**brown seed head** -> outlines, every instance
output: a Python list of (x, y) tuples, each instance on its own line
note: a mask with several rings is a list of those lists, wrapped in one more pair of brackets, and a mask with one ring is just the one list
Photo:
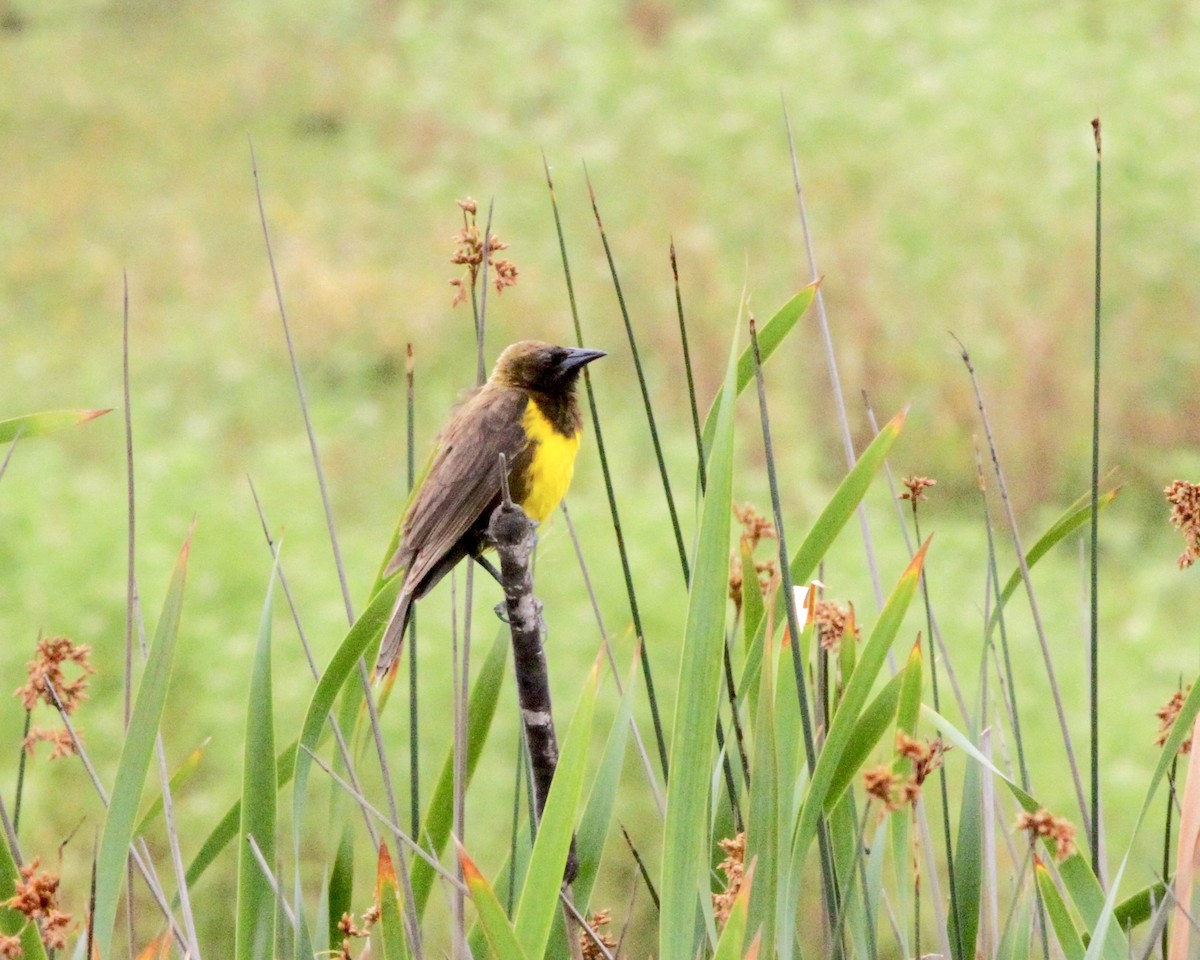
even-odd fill
[(1043, 807), (1033, 813), (1023, 812), (1017, 818), (1015, 829), (1028, 831), (1031, 844), (1040, 838), (1049, 846), (1054, 847), (1055, 859), (1061, 862), (1071, 856), (1076, 850), (1074, 841), (1075, 827), (1064, 818), (1055, 816)]
[(929, 487), (936, 485), (936, 480), (923, 476), (913, 475), (904, 479), (903, 483), (906, 488), (906, 492), (900, 495), (900, 499), (913, 501), (914, 510), (917, 502), (925, 501), (924, 491)]
[(1181, 480), (1176, 480), (1164, 490), (1165, 498), (1171, 506), (1169, 522), (1183, 533), (1185, 541), (1185, 549), (1178, 559), (1179, 568), (1184, 569), (1192, 565), (1200, 556), (1200, 485)]
[[(90, 647), (86, 645), (76, 645), (67, 637), (59, 636), (39, 639), (35, 656), (27, 665), (27, 682), (14, 692), (14, 696), (20, 698), (26, 710), (32, 710), (39, 700), (52, 707), (57, 707), (54, 698), (47, 686), (47, 680), (52, 685), (64, 712), (70, 715), (82, 700), (86, 699), (87, 677), (96, 672), (90, 663)], [(68, 679), (63, 671), (64, 664), (72, 663), (81, 671), (74, 679)]]
[(594, 913), (588, 922), (588, 926), (595, 935), (594, 939), (586, 933), (581, 931), (579, 935), (579, 941), (582, 957), (586, 960), (603, 960), (604, 954), (596, 944), (595, 940), (599, 940), (610, 953), (617, 948), (617, 940), (602, 929), (610, 922), (610, 912), (608, 908)]
[[(1186, 689), (1175, 691), (1167, 702), (1155, 712), (1155, 716), (1159, 719), (1160, 723), (1154, 742), (1158, 746), (1164, 746), (1172, 730), (1181, 709), (1191, 688), (1190, 684)], [(1179, 754), (1189, 754), (1192, 746), (1192, 737), (1188, 736), (1180, 745)]]
[(827, 651), (836, 653), (840, 648), (843, 639), (849, 636), (855, 640), (859, 639), (861, 632), (855, 621), (852, 604), (844, 607), (832, 601), (820, 600), (815, 603), (813, 620), (821, 647)]
[(714, 916), (718, 929), (723, 928), (728, 919), (734, 901), (744, 881), (745, 867), (744, 863), (746, 835), (743, 831), (732, 838), (719, 840), (719, 845), (726, 854), (725, 858), (717, 868), (726, 875), (726, 885), (723, 891), (712, 895)]

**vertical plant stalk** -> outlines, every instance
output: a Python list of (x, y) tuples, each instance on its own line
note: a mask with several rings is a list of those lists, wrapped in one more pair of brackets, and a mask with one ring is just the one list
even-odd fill
[[(491, 515), (487, 535), (498, 551), (507, 616), (513, 644), (515, 674), (525, 740), (532, 768), (535, 806), (539, 822), (543, 813), (557, 764), (559, 752), (554, 728), (540, 606), (533, 592), (531, 561), (536, 542), (535, 525), (511, 500), (507, 484), (507, 465), (502, 454), (500, 468), (504, 492), (503, 501)], [(570, 884), (578, 872), (578, 858), (573, 839), (563, 883)]]
[(250, 146), (251, 163), (261, 227), (286, 345), (306, 432), (325, 516), (333, 556), (349, 625), (353, 625), (355, 619), (326, 482), (300, 372), (299, 364), (288, 321), (280, 282), (274, 258), (255, 153), (251, 141)]
[(1101, 295), (1102, 203), (1101, 180), (1101, 122), (1098, 116), (1092, 120), (1096, 154), (1094, 313), (1094, 343), (1090, 544), (1090, 636), (1089, 659), (1091, 780), (1091, 828), (1089, 842), (1091, 847), (1093, 872), (1102, 883), (1101, 870), (1100, 783), (1098, 686), (1099, 682), (1098, 605), (1098, 548), (1101, 360)]
[(682, 299), (675, 245), (672, 237), (670, 244), (669, 256), (673, 279), (675, 298), (690, 407), (697, 450), (699, 484), (702, 495), (706, 486), (706, 471), (702, 432), (699, 415)]
[[(801, 627), (798, 621), (782, 514), (782, 510), (772, 445), (761, 357), (754, 318), (750, 316), (749, 325), (768, 479), (779, 552), (779, 567), (788, 627), (791, 639), (790, 645), (799, 701), (799, 709), (807, 769), (811, 779), (816, 763), (816, 752), (806, 679), (800, 652)], [(838, 912), (838, 894), (831, 847), (825, 815), (817, 812), (817, 833), (822, 881), (822, 891), (827, 921), (832, 923)]]
[[(962, 942), (954, 861), (954, 852), (950, 819), (951, 812), (945, 766), (941, 763), (938, 767), (947, 874), (950, 897), (950, 929), (948, 933), (956, 960), (964, 960), (964, 946)], [(931, 686), (935, 711), (941, 713), (937, 666), (937, 652), (934, 641), (931, 608), (926, 575), (923, 568), (920, 575), (920, 583), (926, 616), (929, 647), (929, 659)], [(913, 495), (911, 505), (915, 540), (922, 543), (919, 521), (917, 496)]]
[(982, 394), (975, 370), (966, 347), (958, 340), (963, 360), (971, 380), (1002, 502), (1004, 506), (1014, 549), (1025, 588), (1030, 610), (1055, 708), (1085, 833), (1090, 837), (1092, 833), (1088, 802), (1083, 786), (1047, 639), (1033, 587), (1029, 567), (1022, 544), (1015, 515)]
[[(588, 369), (583, 369), (583, 379), (610, 510), (610, 514), (619, 554), (639, 653), (664, 781), (668, 779), (668, 756), (660, 710), (655, 691), (649, 656), (615, 496), (611, 472), (607, 459), (596, 401)], [(569, 302), (577, 343), (583, 345), (582, 330), (555, 192), (548, 162), (543, 154), (544, 169), (558, 238)]]
[(671, 488), (638, 347), (609, 242), (599, 211), (595, 192), (585, 165), (584, 172), (591, 205), (606, 257), (633, 359), (654, 450), (675, 538), (685, 583), (690, 582), (690, 572), (686, 548)]
[[(419, 733), (419, 695), (416, 622), (417, 613), (415, 604), (410, 612), (408, 632), (409, 665), (410, 775), (410, 816), (411, 836), (420, 842)], [(415, 482), (415, 401), (414, 378), (415, 367), (412, 342), (406, 344), (406, 486), (410, 496)]]
[[(844, 450), (848, 467), (852, 468), (856, 460), (850, 428), (821, 287), (817, 286), (815, 297), (818, 321), (825, 350), (833, 397), (838, 414)], [(805, 201), (789, 114), (785, 102), (783, 106), (784, 118), (798, 211), (811, 280), (816, 281), (820, 276), (808, 224)], [(884, 596), (879, 574), (865, 505), (860, 503), (856, 510), (865, 549), (865, 555), (878, 610), (883, 608)]]
[[(123, 271), (122, 348), (122, 373), (127, 484), (127, 597), (124, 642), (123, 699), (123, 729), (128, 729), (132, 711), (133, 683), (133, 635), (137, 598), (135, 572), (135, 554), (136, 536), (135, 487), (129, 361), (129, 289), (127, 272)], [(131, 955), (133, 950), (136, 915), (133, 893), (133, 864), (127, 860), (126, 869), (126, 887), (127, 893), (126, 930)], [(24, 750), (22, 752), (22, 773), (24, 768)]]

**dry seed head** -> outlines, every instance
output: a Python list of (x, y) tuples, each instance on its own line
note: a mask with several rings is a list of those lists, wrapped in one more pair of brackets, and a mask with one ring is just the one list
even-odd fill
[(607, 908), (594, 913), (588, 922), (588, 926), (594, 934), (595, 938), (581, 931), (579, 935), (579, 943), (582, 957), (586, 960), (603, 960), (604, 954), (596, 944), (594, 940), (598, 939), (610, 953), (617, 948), (617, 940), (602, 929), (610, 922), (610, 912)]
[(844, 607), (832, 601), (820, 600), (815, 603), (813, 618), (819, 642), (822, 648), (830, 652), (837, 652), (840, 648), (843, 639), (849, 636), (856, 640), (860, 638), (860, 631), (855, 621), (852, 604)]
[(1055, 859), (1061, 862), (1071, 856), (1076, 850), (1074, 841), (1075, 827), (1064, 818), (1055, 816), (1043, 807), (1033, 813), (1023, 812), (1017, 818), (1015, 829), (1024, 830), (1029, 833), (1031, 843), (1040, 838), (1049, 846), (1053, 846), (1055, 853)]
[(903, 483), (906, 488), (906, 492), (900, 495), (900, 500), (911, 500), (915, 509), (917, 503), (927, 499), (924, 495), (924, 490), (937, 484), (935, 479), (917, 475), (913, 475), (904, 479)]
[(1164, 490), (1165, 498), (1171, 506), (1169, 522), (1181, 531), (1185, 540), (1185, 549), (1178, 559), (1179, 568), (1184, 569), (1192, 565), (1200, 556), (1200, 485), (1181, 480), (1176, 480)]
[[(1160, 723), (1154, 742), (1158, 746), (1164, 746), (1172, 730), (1180, 711), (1191, 688), (1190, 684), (1186, 689), (1175, 691), (1167, 702), (1155, 712), (1155, 716), (1159, 719)], [(1182, 743), (1179, 749), (1179, 753), (1184, 754), (1190, 753), (1192, 745), (1192, 737), (1188, 736)]]
[[(52, 743), (53, 749), (49, 758), (51, 761), (62, 758), (76, 755), (76, 742), (65, 728), (59, 729), (32, 727), (29, 733), (22, 742), (22, 746), (31, 758), (35, 755), (36, 745), (40, 742)], [(82, 730), (76, 729), (75, 733), (76, 737), (80, 736)]]
[(714, 916), (718, 929), (723, 928), (728, 919), (733, 903), (744, 881), (745, 867), (744, 863), (746, 835), (743, 831), (732, 838), (719, 840), (719, 845), (726, 854), (725, 858), (717, 868), (726, 875), (726, 885), (723, 891), (712, 895)]
[[(14, 692), (14, 696), (20, 698), (26, 710), (32, 710), (39, 700), (48, 705), (57, 708), (54, 698), (47, 686), (47, 680), (52, 685), (64, 712), (70, 715), (82, 700), (86, 699), (87, 677), (96, 672), (90, 663), (90, 647), (86, 645), (76, 645), (66, 636), (39, 638), (34, 658), (27, 665), (27, 682)], [(81, 672), (73, 679), (68, 679), (63, 672), (63, 665), (73, 663)]]

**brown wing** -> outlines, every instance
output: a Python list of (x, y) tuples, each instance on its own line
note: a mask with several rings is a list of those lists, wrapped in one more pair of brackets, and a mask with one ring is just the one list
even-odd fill
[(510, 466), (528, 444), (521, 421), (528, 399), (523, 392), (511, 388), (486, 385), (458, 410), (439, 439), (435, 454), (420, 489), (405, 516), (401, 544), (387, 567), (386, 576), (405, 568), (405, 592), (418, 591), (423, 580), (456, 545), (500, 493), (499, 453), (505, 453)]

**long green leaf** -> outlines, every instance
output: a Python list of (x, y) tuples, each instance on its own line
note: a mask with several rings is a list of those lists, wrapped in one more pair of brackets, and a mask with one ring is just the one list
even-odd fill
[(779, 775), (776, 734), (774, 675), (775, 657), (764, 658), (757, 700), (757, 709), (753, 726), (754, 746), (749, 809), (746, 824), (746, 859), (757, 863), (758, 881), (749, 902), (749, 924), (763, 933), (762, 951), (765, 957), (773, 957), (773, 952), (780, 843), (779, 817), (781, 784)]
[[(458, 853), (465, 881), (479, 916), (481, 925), (498, 960), (526, 960), (534, 955), (525, 952), (517, 935), (496, 895), (478, 868), (459, 844)], [(551, 898), (551, 908), (557, 905), (557, 895)]]
[(832, 719), (825, 743), (817, 762), (810, 787), (803, 804), (793, 840), (791, 872), (794, 881), (808, 847), (815, 838), (819, 815), (827, 800), (841, 759), (849, 744), (862, 708), (903, 620), (915, 591), (929, 543), (928, 539), (915, 556), (901, 577), (884, 607), (868, 641), (864, 646), (861, 660), (845, 689), (839, 709)]
[(273, 590), (278, 567), (277, 551), (275, 565), (272, 571), (262, 614), (252, 670), (245, 733), (238, 869), (237, 907), (234, 956), (239, 960), (249, 960), (273, 954), (274, 947), (275, 896), (271, 885), (248, 844), (253, 837), (267, 865), (275, 864), (277, 791), (276, 782), (271, 659), (271, 631)]
[[(815, 297), (819, 281), (815, 281), (801, 290), (782, 306), (758, 331), (757, 335), (762, 363), (764, 364), (796, 325)], [(736, 374), (736, 386), (732, 388), (735, 395), (739, 395), (754, 380), (754, 359), (752, 346), (747, 346), (738, 359)], [(711, 449), (716, 430), (719, 407), (730, 390), (723, 386), (714, 398), (703, 428), (703, 446), (706, 453)]]
[(400, 588), (400, 578), (396, 577), (383, 587), (373, 598), (346, 635), (319, 679), (305, 715), (299, 738), (294, 771), (293, 810), (293, 852), (297, 870), (294, 908), (299, 915), (303, 913), (299, 884), (299, 870), (301, 843), (300, 830), (303, 823), (308, 778), (312, 765), (312, 758), (339, 693), (356, 668), (359, 660), (369, 648), (378, 641), (390, 615)]
[[(195, 775), (205, 752), (212, 738), (207, 736), (183, 761), (169, 779), (169, 789), (173, 797)], [(134, 836), (146, 833), (150, 826), (163, 811), (163, 797), (161, 792), (149, 803), (141, 814), (134, 830)]]
[(525, 956), (540, 958), (545, 952), (558, 904), (557, 893), (561, 886), (581, 797), (594, 709), (599, 682), (599, 659), (584, 684), (579, 701), (567, 732), (538, 829), (524, 883), (517, 906), (514, 924), (516, 934)]
[(409, 951), (404, 931), (401, 908), (402, 904), (400, 886), (386, 842), (381, 842), (377, 864), (376, 903), (380, 910), (378, 943), (381, 960), (409, 960)]
[(575, 903), (582, 911), (586, 911), (597, 875), (604, 842), (610, 827), (631, 727), (631, 718), (639, 666), (635, 661), (627, 678), (624, 692), (609, 732), (603, 756), (592, 782), (592, 786), (576, 836), (577, 851), (580, 863), (579, 872), (572, 886)]
[(671, 756), (676, 759), (668, 786), (663, 852), (659, 954), (661, 960), (690, 960), (695, 950), (694, 921), (699, 893), (705, 881), (711, 844), (708, 831), (699, 825), (708, 824), (707, 805), (714, 732), (719, 702), (729, 570), (729, 540), (731, 519), (736, 355), (731, 353), (717, 414), (695, 562), (691, 581), (673, 729), (671, 735)]
[(959, 826), (954, 855), (955, 904), (958, 912), (956, 924), (950, 926), (951, 934), (957, 929), (958, 943), (952, 945), (964, 960), (974, 960), (979, 923), (982, 885), (983, 847), (982, 772), (977, 764), (968, 764), (964, 776), (962, 797), (959, 809)]
[[(466, 775), (469, 784), (487, 738), (495, 712), (503, 677), (509, 645), (507, 631), (500, 629), (469, 694), (467, 724), (467, 752)], [(446, 757), (438, 780), (430, 798), (422, 830), (421, 841), (434, 856), (440, 856), (450, 835), (453, 812), (453, 753), (451, 748)], [(410, 878), (417, 917), (422, 917), (435, 877), (433, 869), (423, 858), (414, 858)]]
[(1052, 926), (1066, 960), (1083, 960), (1085, 953), (1085, 945), (1071, 917), (1067, 906), (1046, 867), (1039, 861), (1035, 866), (1036, 880)]
[(173, 664), (183, 599), (191, 540), (190, 531), (178, 557), (139, 687), (130, 722), (123, 744), (114, 786), (99, 845), (96, 867), (95, 947), (100, 957), (110, 957), (118, 903), (124, 884), (125, 866), (142, 791), (163, 712)]
[[(1026, 553), (1026, 567), (1031, 568), (1057, 544), (1088, 522), (1091, 514), (1090, 497), (1086, 494), (1068, 507)], [(988, 624), (989, 632), (994, 629), (1005, 606), (1022, 582), (1022, 572), (1019, 565), (1011, 574), (999, 594)], [(1098, 500), (1097, 509), (1102, 510), (1114, 501), (1121, 488), (1114, 488), (1101, 495)]]
[[(912, 915), (915, 889), (915, 881), (909, 840), (910, 834), (910, 818), (906, 816), (890, 816), (888, 826), (892, 855), (891, 859), (895, 878), (892, 894), (895, 898), (897, 916), (907, 917)], [(896, 729), (911, 738), (916, 737), (923, 685), (923, 652), (919, 635), (911, 649), (904, 670), (905, 678), (898, 707)], [(911, 774), (913, 760), (899, 756), (896, 761), (896, 773), (904, 780)], [(902, 951), (906, 956), (911, 951), (907, 940), (908, 924), (900, 926)]]
[(856, 721), (845, 750), (831, 780), (825, 803), (826, 811), (832, 810), (892, 723), (896, 713), (905, 674), (903, 670), (889, 680)]
[(108, 413), (112, 409), (99, 409), (95, 410), (71, 410), (49, 411), (0, 420), (0, 443), (6, 443), (19, 437), (23, 439), (45, 435), (93, 420)]

